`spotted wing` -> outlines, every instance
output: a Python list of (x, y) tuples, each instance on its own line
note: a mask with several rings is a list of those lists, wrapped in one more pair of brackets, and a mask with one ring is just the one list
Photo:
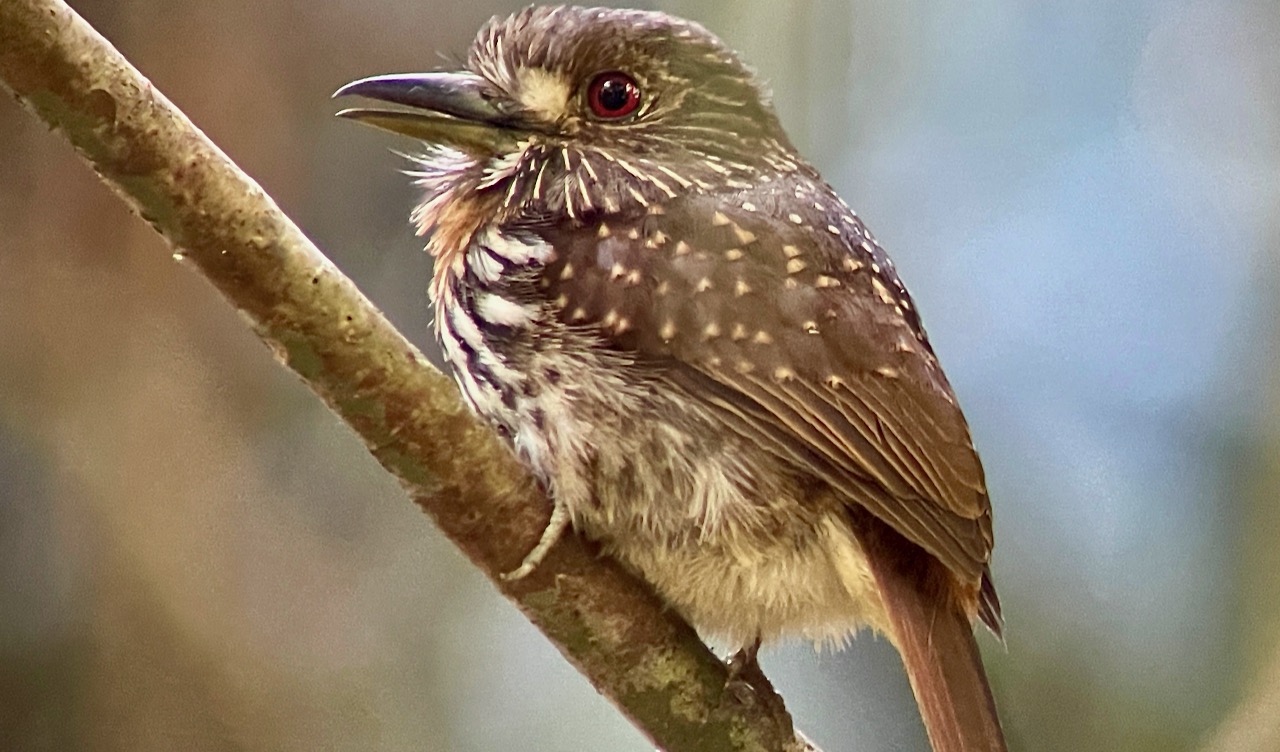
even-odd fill
[(682, 200), (631, 219), (576, 228), (546, 227), (539, 231), (558, 252), (546, 275), (549, 293), (567, 322), (596, 326), (609, 343), (663, 365), (664, 377), (713, 406), (727, 426), (797, 467), (808, 470), (930, 552), (962, 578), (976, 583), (983, 575), (992, 545), (990, 509), (981, 469), (965, 421), (916, 317), (911, 301), (882, 252), (868, 238), (860, 222), (832, 198), (820, 225), (786, 213), (781, 220), (746, 200), (731, 208), (705, 197)]

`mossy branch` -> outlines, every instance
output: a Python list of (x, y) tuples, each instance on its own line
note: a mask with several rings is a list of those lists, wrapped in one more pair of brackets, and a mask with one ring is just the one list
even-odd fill
[(725, 668), (686, 625), (644, 585), (576, 536), (566, 536), (531, 576), (511, 583), (500, 579), (537, 540), (550, 512), (548, 502), (508, 450), (462, 406), (456, 391), (245, 174), (70, 7), (55, 0), (0, 0), (0, 79), (32, 113), (67, 138), (89, 165), (197, 271), (218, 289), (276, 355), (360, 435), (379, 462), (396, 477), (438, 526), (604, 695), (660, 747), (669, 750), (796, 750), (808, 748), (769, 687), (752, 704), (725, 695)]

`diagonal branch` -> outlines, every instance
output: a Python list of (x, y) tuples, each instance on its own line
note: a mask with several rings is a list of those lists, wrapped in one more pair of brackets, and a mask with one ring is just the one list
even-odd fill
[(670, 750), (811, 750), (795, 732), (780, 700), (765, 686), (751, 705), (727, 697), (725, 667), (649, 589), (575, 536), (566, 536), (534, 574), (512, 583), (496, 576), (516, 566), (546, 524), (549, 505), (510, 453), (464, 409), (452, 384), (423, 358), (281, 212), (274, 202), (75, 12), (59, 0), (0, 0), (0, 80), (33, 114), (64, 135), (107, 184), (225, 296), (269, 347), (362, 437), (377, 460), (398, 479), (438, 526), (607, 698), (660, 747)]

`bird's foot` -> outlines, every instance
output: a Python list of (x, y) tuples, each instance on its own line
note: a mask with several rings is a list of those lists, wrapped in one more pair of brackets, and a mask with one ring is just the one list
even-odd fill
[(758, 637), (754, 642), (735, 653), (727, 662), (727, 666), (729, 675), (725, 685), (725, 695), (742, 705), (749, 707), (754, 706), (768, 713), (786, 714), (785, 705), (760, 667), (757, 657), (762, 642)]
[(772, 692), (772, 687), (760, 668), (757, 657), (761, 642), (758, 637), (753, 643), (742, 648), (727, 660), (728, 676), (725, 687), (726, 691), (742, 704), (752, 704), (761, 690)]
[(567, 507), (557, 501), (553, 507), (550, 519), (539, 540), (532, 550), (525, 556), (521, 563), (516, 569), (501, 575), (501, 579), (508, 581), (519, 580), (531, 573), (543, 560), (551, 548), (559, 539), (570, 523), (570, 517)]

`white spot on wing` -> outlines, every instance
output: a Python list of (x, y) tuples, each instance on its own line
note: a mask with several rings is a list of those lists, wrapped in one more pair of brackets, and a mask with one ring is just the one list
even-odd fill
[(884, 304), (892, 305), (896, 303), (892, 294), (878, 278), (873, 276), (872, 281), (873, 288)]
[(663, 245), (667, 242), (668, 238), (666, 234), (659, 230), (660, 231), (655, 231), (646, 238), (644, 246), (651, 249), (657, 248)]

